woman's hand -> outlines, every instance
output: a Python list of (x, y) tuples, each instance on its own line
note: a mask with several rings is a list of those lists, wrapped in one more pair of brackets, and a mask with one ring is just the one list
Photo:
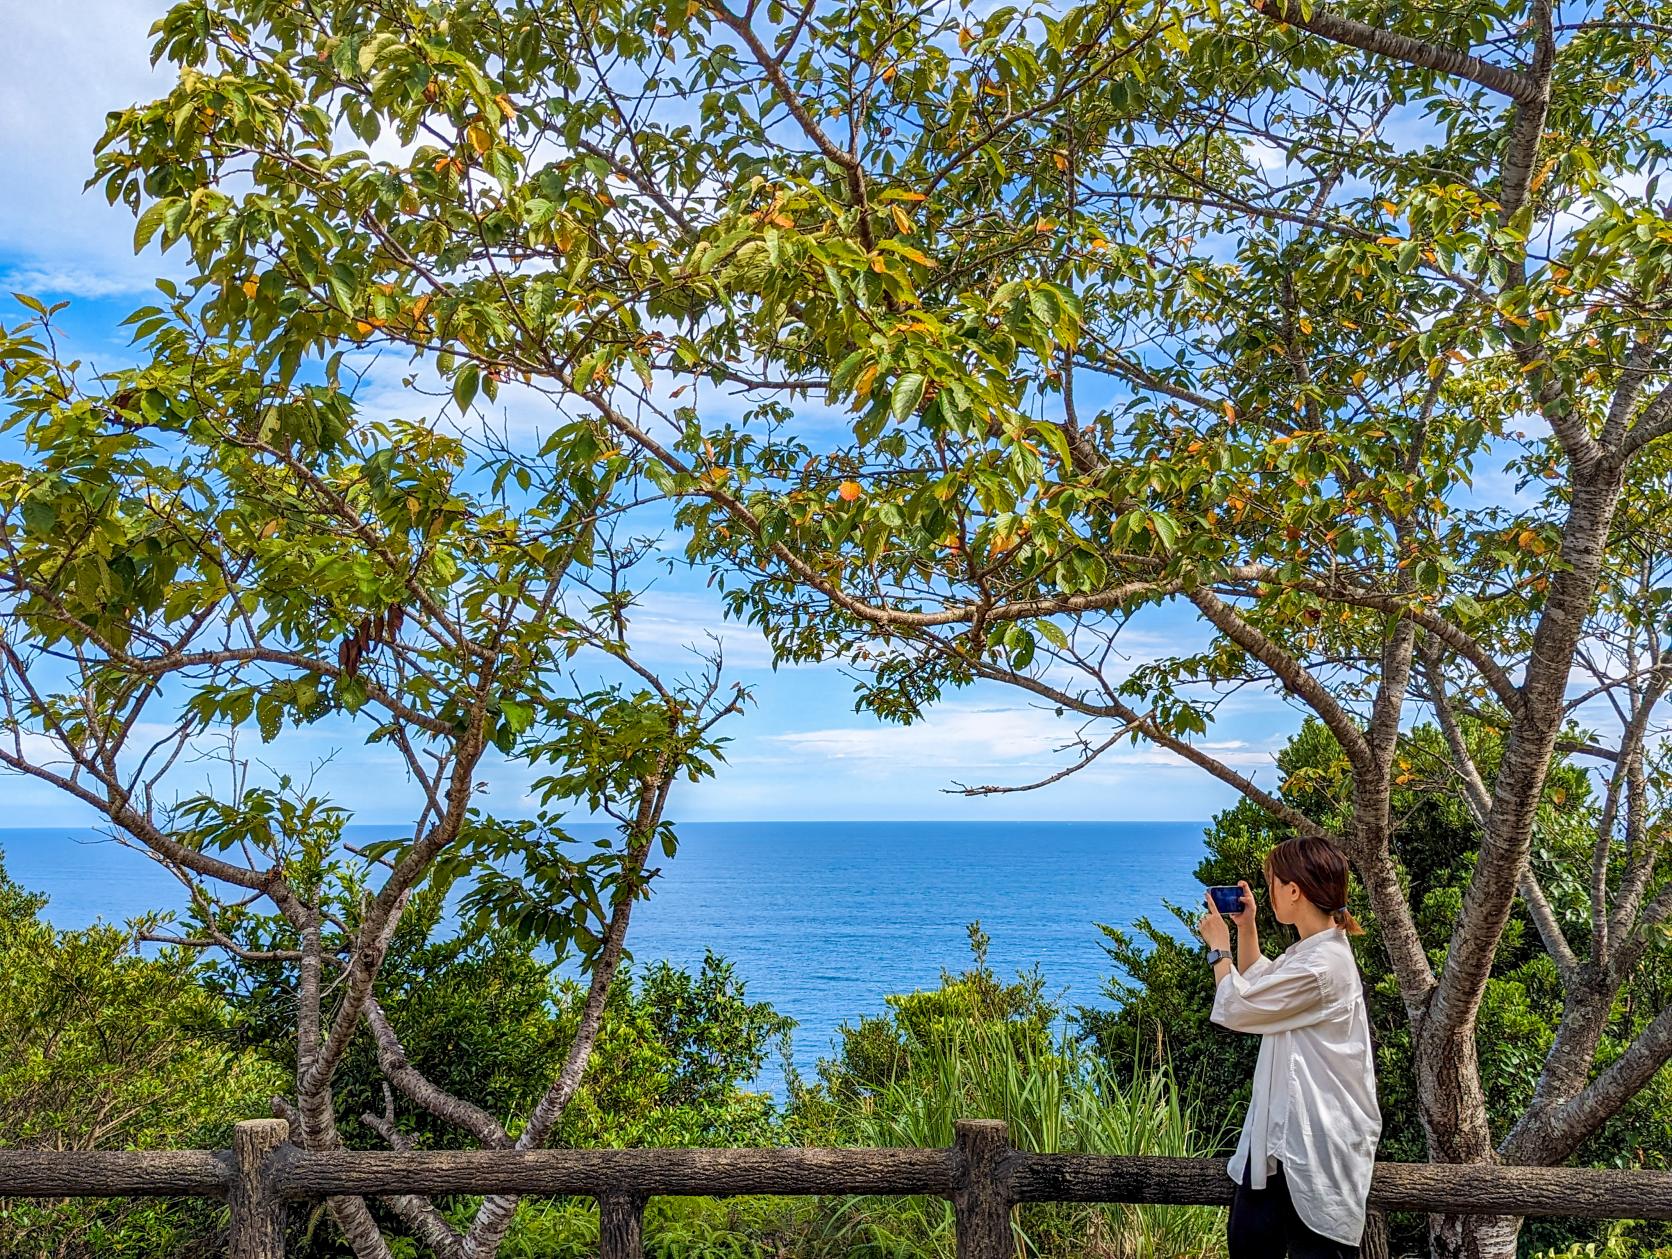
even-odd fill
[(1241, 906), (1237, 912), (1228, 916), (1229, 920), (1238, 927), (1239, 931), (1250, 932), (1256, 930), (1255, 918), (1257, 910), (1254, 893), (1246, 881), (1239, 880), (1238, 885), (1242, 893)]
[(1209, 912), (1199, 921), (1198, 930), (1204, 941), (1210, 949), (1229, 950), (1230, 938), (1228, 923), (1214, 904), (1211, 895), (1207, 894), (1205, 898)]

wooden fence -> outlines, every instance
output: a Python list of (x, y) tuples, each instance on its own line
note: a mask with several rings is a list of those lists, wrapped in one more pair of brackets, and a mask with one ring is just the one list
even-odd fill
[[(1014, 1259), (1011, 1208), (1019, 1203), (1062, 1202), (1226, 1205), (1233, 1190), (1223, 1161), (1157, 1157), (1030, 1154), (1010, 1148), (1004, 1123), (983, 1120), (959, 1121), (954, 1145), (946, 1149), (681, 1149), (307, 1153), (288, 1143), (284, 1120), (256, 1120), (238, 1124), (230, 1151), (84, 1152), (0, 1151), (0, 1197), (200, 1196), (226, 1199), (230, 1207), (232, 1259), (282, 1259), (285, 1205), (331, 1195), (452, 1194), (578, 1195), (596, 1197), (600, 1207), (602, 1259), (640, 1259), (643, 1205), (650, 1196), (807, 1195), (935, 1195), (954, 1203), (959, 1259)], [(1373, 1211), (1672, 1220), (1672, 1172), (1490, 1166), (1378, 1163), (1369, 1198)]]

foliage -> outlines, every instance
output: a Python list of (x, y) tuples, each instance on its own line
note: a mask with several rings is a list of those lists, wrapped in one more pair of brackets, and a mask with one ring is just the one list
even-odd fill
[[(969, 927), (973, 965), (961, 973), (943, 972), (939, 988), (887, 997), (888, 1012), (845, 1029), (835, 1058), (821, 1062), (817, 1083), (792, 1078), (788, 1127), (802, 1143), (929, 1148), (951, 1146), (958, 1118), (996, 1118), (1007, 1123), (1012, 1144), (1028, 1151), (1203, 1156), (1220, 1139), (1216, 1124), (1203, 1132), (1200, 1111), (1184, 1101), (1169, 1071), (1133, 1065), (1129, 1075), (1096, 1058), (1062, 1026), (1060, 1010), (1045, 997), (1038, 968), (1006, 985), (986, 965), (987, 937), (976, 922)], [(1217, 1210), (1049, 1205), (1024, 1208), (1018, 1215), (1018, 1240), (1030, 1254), (1185, 1257), (1220, 1253), (1223, 1218)], [(931, 1198), (859, 1199), (837, 1201), (822, 1227), (823, 1243), (837, 1252), (870, 1256), (951, 1255), (953, 1219), (949, 1203)]]
[[(523, 384), (583, 415), (525, 462), (534, 473), (583, 449), (632, 459), (676, 505), (689, 556), (720, 571), (731, 613), (762, 626), (783, 659), (841, 658), (856, 667), (862, 708), (908, 722), (949, 691), (984, 679), (1019, 688), (1072, 716), (1082, 765), (1129, 736), (1167, 748), (1295, 826), (1322, 829), (1219, 756), (1207, 736), (1228, 695), (1268, 684), (1326, 723), (1352, 770), (1335, 833), (1370, 887), (1404, 1009), (1411, 1012), (1416, 1091), (1431, 1158), (1562, 1162), (1647, 1084), (1672, 1050), (1672, 1028), (1646, 1019), (1624, 1051), (1598, 1037), (1620, 992), (1657, 966), (1672, 908), (1664, 841), (1665, 750), (1641, 737), (1672, 684), (1658, 672), (1672, 569), (1665, 484), (1672, 416), (1664, 278), (1672, 264), (1672, 226), (1656, 182), (1669, 150), (1664, 0), (1627, 0), (1572, 22), (1543, 0), (1495, 6), (1110, 1), (988, 9), (845, 0), (808, 7), (652, 0), (446, 0), (419, 11), (342, 0), (300, 9), (284, 0), (186, 0), (157, 24), (155, 53), (177, 73), (165, 96), (112, 115), (94, 181), (138, 214), (137, 239), (184, 249), (204, 326), (292, 381), (309, 365), (368, 344), (395, 345), (444, 382), (459, 412)], [(1504, 1064), (1541, 1080), (1506, 1133), (1476, 1096), (1475, 1051), (1451, 1071), (1451, 1047), (1473, 1039), (1524, 874), (1556, 742), (1592, 747), (1610, 798), (1589, 838), (1601, 875), (1587, 927), (1533, 912), (1565, 996), (1551, 1062)], [(1445, 732), (1450, 792), (1466, 800), (1483, 836), (1463, 897), (1447, 884), (1421, 906), (1401, 902), (1389, 799), (1421, 747), (1419, 707)], [(1203, 634), (1123, 668), (1119, 637), (1170, 605), (1202, 618)], [(1504, 1248), (1508, 1223), (1436, 1221), (1441, 1252)], [(1475, 763), (1461, 717), (1502, 731), (1507, 773)], [(1574, 670), (1617, 707), (1571, 708)], [(1573, 950), (1605, 918), (1617, 928), (1593, 958)], [(1420, 915), (1453, 925), (1437, 960)], [(1611, 744), (1578, 727), (1594, 712), (1615, 725)], [(1488, 1022), (1525, 1020), (1508, 1002)]]
[[(406, 1094), (487, 1144), (510, 1139), (474, 1102), (425, 1090), (400, 1070), (399, 1035), (375, 1007), (376, 978), (410, 900), (457, 898), (478, 928), (492, 924), (579, 960), (592, 985), (558, 1070), (530, 1094), (515, 1138), (534, 1146), (546, 1138), (581, 1079), (635, 903), (650, 893), (652, 849), (671, 859), (678, 840), (664, 813), (674, 786), (712, 775), (724, 744), (714, 727), (744, 706), (746, 691), (724, 686), (715, 659), (666, 680), (635, 658), (626, 636), (639, 565), (655, 542), (629, 532), (642, 489), (634, 458), (587, 444), (584, 424), (537, 477), (508, 460), (490, 437), (454, 436), (429, 423), (365, 418), (334, 363), (316, 383), (298, 384), (254, 347), (211, 336), (194, 295), (163, 282), (166, 305), (135, 315), (141, 364), (101, 376), (60, 355), (49, 308), (22, 297), (33, 318), (0, 333), (6, 408), (0, 419), (18, 458), (0, 460), (0, 769), (31, 775), (95, 810), (188, 886), (190, 911), (145, 924), (145, 938), (283, 968), (290, 975), (294, 1081), (279, 1104), (304, 1148), (329, 1151), (344, 1141), (332, 1079), (363, 1028), (378, 1042), (377, 1063)], [(371, 747), (409, 820), (399, 836), (357, 851), (341, 842), (347, 812), (286, 775), (252, 775), (251, 743), (278, 744), (300, 761), (355, 736)], [(359, 1198), (333, 1197), (326, 1206), (359, 1256), (382, 1259), (386, 1227)], [(503, 820), (481, 806), (488, 766), (515, 765), (535, 803), (527, 815)], [(618, 823), (613, 834), (582, 844), (559, 826), (572, 806)], [(491, 1199), (469, 1249), (486, 1259), (514, 1205)], [(435, 1241), (439, 1220), (415, 1197), (390, 1199), (404, 1226)], [(192, 794), (182, 766), (220, 760), (226, 778)]]
[[(559, 1129), (565, 1144), (577, 1146), (755, 1146), (781, 1143), (772, 1098), (750, 1089), (772, 1049), (785, 1042), (793, 1023), (764, 1002), (750, 1002), (730, 963), (709, 951), (696, 974), (659, 962), (624, 980), (613, 990), (591, 1072)], [(569, 1038), (582, 995), (574, 981), (565, 981), (559, 992), (558, 1036)]]
[[(47, 899), (21, 890), (0, 868), (0, 1129), (0, 1148), (67, 1150), (209, 1148), (228, 1145), (233, 1120), (267, 1113), (269, 1097), (283, 1088), (285, 1077), (254, 1052), (227, 1049), (224, 1041), (233, 1011), (203, 985), (197, 961), (173, 949), (139, 957), (130, 934), (103, 924), (80, 931), (57, 931), (39, 917)], [(0, 1233), (6, 1254), (21, 1259), (207, 1259), (221, 1252), (221, 1215), (209, 1202), (152, 1202), (137, 1200), (0, 1201)]]
[[(1186, 1097), (1233, 1120), (1245, 1110), (1259, 1040), (1226, 1032), (1208, 1023), (1213, 984), (1192, 932), (1200, 908), (1188, 904), (1169, 907), (1177, 924), (1172, 932), (1144, 917), (1127, 930), (1104, 926), (1105, 947), (1118, 969), (1106, 987), (1113, 1009), (1079, 1009), (1077, 1022), (1100, 1055), (1122, 1062), (1137, 1056), (1167, 1064), (1184, 1082)], [(1478, 1048), (1490, 1115), (1504, 1127), (1527, 1106), (1561, 1014), (1561, 992), (1532, 927), (1520, 912), (1503, 935), (1483, 1003)], [(1430, 951), (1444, 950), (1479, 843), (1478, 828), (1455, 798), (1429, 790), (1420, 772), (1402, 789), (1393, 806), (1400, 822), (1393, 839), (1404, 885)], [(1350, 891), (1352, 909), (1368, 930), (1354, 945), (1367, 995), (1383, 1120), (1379, 1159), (1422, 1162), (1427, 1149), (1416, 1107), (1410, 1036), (1372, 910), (1356, 881)], [(1598, 1166), (1664, 1166), (1672, 1129), (1672, 1094), (1666, 1081), (1652, 1083), (1587, 1145), (1580, 1157)], [(1259, 869), (1266, 851), (1290, 832), (1265, 811), (1244, 800), (1218, 815), (1207, 832), (1207, 853), (1193, 876), (1202, 885), (1248, 880), (1260, 893)], [(1569, 764), (1553, 772), (1537, 863), (1553, 890), (1589, 877), (1589, 851), (1571, 820), (1596, 808), (1585, 776)], [(1337, 792), (1343, 766), (1338, 746), (1319, 724), (1311, 721), (1277, 756), (1286, 801), (1321, 822), (1341, 806)], [(1619, 1232), (1622, 1226), (1536, 1219), (1525, 1226), (1526, 1244), (1557, 1247)], [(1638, 1026), (1632, 1008), (1657, 1005), (1663, 984), (1646, 974), (1621, 997), (1607, 1038), (1618, 1046)], [(1293, 941), (1291, 931), (1277, 923), (1259, 895), (1259, 935), (1268, 956)], [(1429, 773), (1438, 773), (1446, 750), (1437, 730), (1415, 731), (1412, 745), (1426, 754)], [(1394, 1217), (1394, 1247), (1418, 1248), (1421, 1224)], [(1666, 1244), (1664, 1227), (1638, 1224), (1631, 1228), (1630, 1245)]]
[[(859, 705), (887, 719), (913, 721), (949, 690), (988, 679), (1072, 713), (1083, 765), (1128, 736), (1170, 749), (1294, 827), (1338, 836), (1369, 887), (1408, 1029), (1428, 1155), (1445, 1160), (1563, 1162), (1631, 1104), (1672, 1053), (1672, 1024), (1618, 1000), (1662, 967), (1672, 914), (1663, 745), (1643, 737), (1672, 687), (1661, 661), (1672, 570), (1666, 478), (1672, 411), (1665, 290), (1672, 226), (1656, 180), (1669, 151), (1665, 0), (1624, 0), (1573, 22), (1544, 0), (1495, 6), (1111, 1), (986, 9), (866, 1), (732, 8), (722, 0), (445, 0), (417, 9), (349, 0), (183, 0), (157, 23), (155, 54), (176, 72), (163, 97), (111, 115), (94, 181), (137, 214), (136, 237), (189, 253), (187, 298), (135, 316), (147, 354), (166, 361), (191, 320), (226, 354), (242, 428), (312, 460), (350, 426), (337, 385), (343, 356), (373, 343), (407, 351), (462, 414), (516, 386), (553, 400), (567, 422), (505, 474), (599, 488), (630, 471), (676, 502), (690, 557), (720, 570), (731, 612), (763, 626), (783, 659), (842, 658), (859, 669)], [(100, 541), (72, 561), (72, 608), (104, 630), (115, 542), (136, 542), (92, 468), (131, 455), (125, 425), (179, 420), (179, 372), (67, 401), (21, 332), (4, 355), (73, 442), (9, 501), (29, 538), (61, 537), (83, 523)], [(1254, 684), (1276, 688), (1325, 723), (1351, 770), (1327, 827), (1226, 762), (1206, 737), (1228, 697)], [(1466, 802), (1481, 837), (1466, 877), (1405, 900), (1391, 802), (1425, 749), (1430, 714), (1444, 739), (1445, 791)], [(1589, 757), (1604, 798), (1584, 836), (1598, 871), (1583, 902), (1527, 878), (1557, 748)], [(1563, 995), (1550, 1059), (1531, 1057), (1532, 1007), (1492, 981), (1522, 897)], [(387, 607), (406, 564), (359, 573), (339, 555), (323, 575), (350, 595), (315, 613), (332, 638)], [(1170, 605), (1202, 618), (1203, 635), (1123, 668), (1119, 639)], [(1503, 1251), (1511, 1224), (1435, 1220), (1439, 1252)], [(425, 520), (452, 519), (434, 466), (395, 453)], [(1490, 1113), (1474, 1086), (1482, 1063), (1513, 1083), (1538, 1077), (1520, 1112)], [(533, 701), (493, 687), (483, 734), (513, 746)], [(531, 880), (487, 889), (526, 926), (560, 930)], [(325, 692), (292, 674), (263, 693), (269, 715)], [(447, 557), (496, 516), (466, 512), (470, 528), (437, 528)], [(1495, 1066), (1473, 1043), (1484, 1026), (1516, 1043)], [(131, 589), (157, 599), (159, 567), (145, 567)], [(421, 551), (410, 578), (447, 584)], [(1601, 705), (1576, 709), (1576, 669)], [(258, 702), (245, 683), (220, 712)]]
[[(1045, 982), (1037, 968), (1008, 984), (998, 979), (987, 964), (989, 939), (976, 921), (968, 926), (973, 965), (959, 975), (943, 970), (938, 988), (885, 996), (886, 1014), (861, 1017), (857, 1023), (840, 1025), (837, 1056), (818, 1063), (819, 1081), (827, 1095), (853, 1101), (872, 1096), (909, 1075), (915, 1061), (943, 1037), (971, 1024), (984, 1027), (992, 1034), (1009, 1036), (1018, 1055), (1048, 1047), (1057, 1010), (1043, 994)], [(800, 1100), (804, 1113), (810, 1104), (810, 1095)]]

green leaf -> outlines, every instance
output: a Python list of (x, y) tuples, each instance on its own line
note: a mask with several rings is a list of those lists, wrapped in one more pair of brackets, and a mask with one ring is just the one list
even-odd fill
[(460, 367), (453, 380), (453, 399), (461, 415), (468, 411), (477, 393), (480, 380), (479, 367), (474, 363), (467, 363)]
[(897, 422), (904, 422), (908, 416), (915, 412), (925, 390), (925, 377), (919, 372), (911, 372), (899, 377), (890, 393), (890, 413)]
[(161, 228), (165, 217), (173, 206), (179, 202), (180, 198), (164, 198), (154, 202), (141, 213), (136, 223), (133, 248), (136, 253), (141, 252)]
[(1055, 291), (1048, 287), (1038, 287), (1029, 294), (1029, 306), (1037, 321), (1047, 329), (1054, 330), (1062, 314), (1061, 304)]

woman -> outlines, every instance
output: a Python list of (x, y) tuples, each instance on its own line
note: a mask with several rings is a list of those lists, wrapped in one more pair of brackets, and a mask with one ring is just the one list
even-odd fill
[(1275, 959), (1263, 957), (1257, 938), (1254, 894), (1244, 881), (1240, 910), (1229, 918), (1239, 927), (1237, 956), (1230, 958), (1228, 923), (1207, 896), (1209, 911), (1198, 925), (1214, 968), (1216, 987), (1211, 1019), (1224, 1027), (1262, 1035), (1248, 1115), (1227, 1171), (1236, 1182), (1228, 1225), (1230, 1259), (1339, 1259), (1358, 1255), (1375, 1152), (1381, 1127), (1367, 1017), (1360, 976), (1347, 936), (1364, 931), (1347, 909), (1348, 864), (1339, 850), (1326, 840), (1300, 837), (1276, 845), (1263, 864), (1271, 906), (1278, 921), (1295, 927), (1300, 939)]

